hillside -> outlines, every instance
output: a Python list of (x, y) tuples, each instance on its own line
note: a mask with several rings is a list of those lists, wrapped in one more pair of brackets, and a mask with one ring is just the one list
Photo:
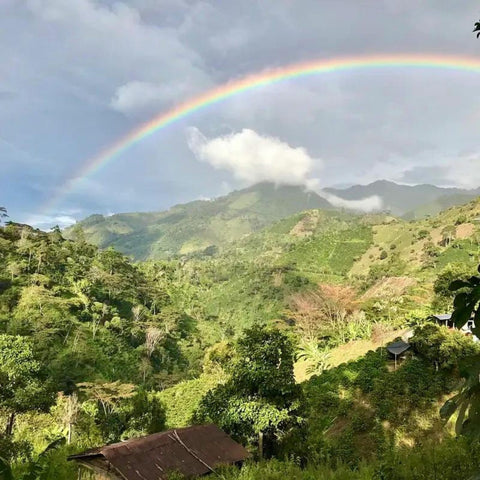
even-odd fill
[(346, 189), (341, 189), (327, 188), (326, 191), (346, 200), (356, 200), (375, 195), (379, 196), (383, 199), (384, 209), (389, 211), (396, 216), (404, 216), (408, 219), (423, 218), (428, 215), (433, 215), (451, 206), (464, 204), (480, 194), (480, 189), (472, 190), (465, 190), (457, 188), (443, 188), (427, 184), (410, 186), (398, 184), (385, 180), (381, 180), (365, 185), (355, 185)]
[[(246, 235), (259, 231), (275, 222), (301, 212), (314, 209), (335, 210), (329, 202), (314, 192), (307, 192), (300, 186), (278, 186), (264, 182), (210, 201), (200, 200), (175, 206), (165, 212), (147, 212), (121, 213), (110, 216), (93, 215), (78, 223), (82, 227), (86, 240), (102, 248), (111, 246), (137, 260), (166, 259), (173, 256), (204, 253), (209, 255)], [(374, 195), (382, 196), (386, 210), (390, 210), (392, 215), (410, 220), (428, 218), (452, 206), (465, 204), (474, 197), (476, 191), (466, 191), (458, 189), (445, 189), (430, 185), (407, 186), (385, 181), (379, 181), (365, 186), (357, 185), (344, 190), (325, 189), (331, 193), (348, 200), (357, 200)], [(66, 238), (74, 238), (74, 228), (65, 230)]]
[[(112, 249), (100, 249), (83, 241), (66, 241), (58, 230), (47, 233), (12, 223), (0, 229), (0, 351), (14, 375), (6, 390), (27, 399), (27, 404), (3, 400), (2, 407), (15, 414), (13, 436), (0, 435), (0, 451), (20, 472), (30, 447), (37, 456), (52, 439), (73, 429), (72, 444), (47, 457), (54, 479), (75, 477), (74, 465), (64, 460), (67, 454), (107, 443), (199, 421), (214, 422), (255, 452), (258, 437), (248, 430), (264, 413), (280, 419), (276, 458), (297, 458), (320, 470), (310, 478), (363, 478), (348, 475), (366, 467), (365, 479), (373, 472), (394, 471), (400, 462), (404, 472), (435, 466), (449, 472), (445, 480), (471, 475), (475, 466), (460, 459), (472, 457), (469, 444), (454, 438), (451, 424), (445, 426), (438, 411), (448, 397), (456, 393), (459, 382), (457, 361), (477, 349), (468, 337), (428, 324), (426, 319), (434, 310), (449, 311), (452, 303), (451, 292), (433, 287), (473, 273), (480, 259), (480, 199), (451, 208), (434, 217), (411, 222), (384, 214), (357, 215), (335, 210), (313, 209), (296, 213), (225, 244), (216, 251), (135, 264)], [(278, 396), (278, 383), (272, 390), (275, 399), (236, 396), (235, 370), (243, 364), (246, 372), (264, 372), (246, 383), (256, 390), (258, 381), (287, 383), (298, 401), (283, 407), (284, 395)], [(419, 325), (428, 327), (419, 349), (397, 367), (380, 346)], [(250, 467), (259, 471), (252, 478), (269, 478), (262, 469), (277, 467), (260, 464)], [(17, 358), (32, 365), (16, 373)], [(252, 355), (258, 356), (262, 368), (251, 368)], [(231, 424), (231, 413), (246, 412)], [(3, 415), (0, 419), (8, 428), (10, 417)], [(9, 378), (0, 368), (0, 383)], [(297, 468), (281, 462), (281, 469)], [(284, 350), (281, 362), (274, 356)], [(288, 473), (270, 478), (290, 478)], [(435, 363), (442, 354), (440, 369)], [(225, 405), (233, 408), (221, 414)], [(433, 456), (431, 444), (439, 451)]]
[[(313, 192), (305, 192), (303, 188), (295, 186), (281, 186), (277, 187), (272, 184), (264, 183), (211, 200), (200, 200), (181, 205), (177, 205), (164, 212), (142, 213), (123, 213), (110, 216), (92, 215), (78, 224), (83, 228), (87, 241), (101, 247), (112, 246), (122, 252), (138, 260), (167, 258), (177, 254), (187, 254), (204, 250), (211, 246), (217, 247), (258, 230), (280, 219), (305, 210), (322, 208), (331, 210), (332, 206), (324, 199)], [(64, 236), (72, 238), (72, 229), (67, 229)]]

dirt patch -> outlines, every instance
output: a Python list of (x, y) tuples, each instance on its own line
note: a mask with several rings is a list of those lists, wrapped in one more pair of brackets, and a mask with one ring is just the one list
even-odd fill
[(471, 237), (474, 233), (475, 229), (475, 225), (471, 223), (466, 223), (458, 226), (457, 225), (456, 232), (456, 237), (459, 239), (465, 239)]
[(311, 236), (318, 224), (320, 219), (319, 211), (313, 211), (308, 213), (293, 227), (289, 233), (294, 236), (301, 237)]
[(362, 295), (361, 299), (365, 300), (373, 298), (391, 298), (400, 296), (406, 293), (409, 288), (416, 285), (417, 281), (410, 277), (403, 276), (399, 277), (393, 277), (385, 278), (379, 281), (366, 292)]
[(441, 233), (444, 227), (437, 227), (439, 228), (432, 229), (430, 233), (431, 238), (433, 243), (436, 245), (440, 244), (442, 241), (442, 233)]

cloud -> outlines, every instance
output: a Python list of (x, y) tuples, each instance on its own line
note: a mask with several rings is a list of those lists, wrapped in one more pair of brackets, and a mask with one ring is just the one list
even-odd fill
[(183, 128), (188, 120), (203, 132), (240, 131), (246, 127), (295, 146), (303, 146), (314, 163), (307, 179), (321, 177), (321, 185), (364, 183), (384, 178), (400, 181), (408, 175), (411, 182), (472, 186), (480, 185), (474, 156), (468, 159), (464, 152), (478, 152), (478, 126), (479, 116), (478, 75), (472, 72), (417, 68), (354, 69), (296, 78), (242, 93), (198, 111), (119, 155), (91, 178), (100, 188), (88, 188), (84, 181), (49, 213), (41, 207), (84, 162), (152, 115), (212, 87), (255, 73), (297, 62), (386, 53), (428, 53), (457, 56), (478, 56), (478, 43), (470, 29), (478, 13), (478, 0), (462, 1), (462, 8), (448, 0), (429, 0), (415, 4), (393, 0), (377, 2), (307, 0), (303, 2), (271, 1), (216, 2), (203, 0), (0, 0), (0, 44), (8, 46), (2, 50), (2, 82), (0, 95), (2, 135), (11, 145), (0, 142), (2, 170), (0, 193), (12, 216), (25, 218), (32, 212), (55, 215), (73, 205), (82, 205), (85, 214), (105, 211), (163, 210), (176, 203), (227, 192), (220, 183), (227, 179), (235, 189), (234, 175), (194, 160), (186, 145)]
[(110, 102), (110, 106), (115, 110), (128, 115), (139, 113), (151, 113), (156, 112), (160, 109), (173, 104), (183, 98), (194, 96), (195, 92), (199, 92), (205, 90), (210, 86), (210, 82), (202, 75), (199, 74), (193, 84), (188, 81), (184, 80), (174, 83), (158, 83), (143, 81), (132, 81), (118, 87)]
[(444, 172), (444, 177), (447, 183), (469, 189), (474, 188), (478, 188), (480, 185), (480, 153), (460, 156), (452, 161), (451, 158), (445, 166), (440, 167), (440, 170)]
[(53, 226), (57, 225), (61, 228), (67, 227), (76, 223), (76, 219), (69, 215), (57, 214), (59, 215), (33, 215), (25, 222), (36, 228), (45, 229), (49, 229)]
[(261, 182), (271, 182), (277, 185), (298, 185), (303, 186), (307, 189), (316, 191), (333, 205), (344, 208), (362, 211), (379, 210), (382, 206), (381, 198), (376, 196), (354, 201), (345, 200), (323, 191), (320, 187), (320, 180), (311, 176), (314, 165), (318, 168), (321, 164), (320, 159), (313, 159), (303, 147), (293, 147), (277, 138), (261, 135), (250, 129), (244, 129), (239, 132), (211, 139), (206, 138), (198, 128), (193, 127), (188, 130), (188, 145), (199, 161), (205, 162), (217, 169), (222, 169), (233, 173), (234, 177), (244, 183), (250, 185)]
[(153, 103), (157, 104), (171, 98), (172, 91), (175, 87), (162, 86), (149, 82), (133, 81), (125, 84), (117, 88), (114, 96), (111, 100), (110, 104), (113, 109), (123, 113), (129, 114), (133, 111), (142, 110), (146, 107), (150, 109)]
[(404, 172), (401, 180), (413, 184), (418, 183), (425, 177), (429, 178), (431, 182), (441, 186), (449, 187), (454, 186), (466, 189), (477, 189), (480, 185), (480, 153), (469, 153), (462, 155), (452, 156), (442, 159), (438, 165), (434, 166), (424, 164), (416, 166)]
[(330, 203), (334, 206), (340, 208), (344, 208), (364, 212), (369, 212), (378, 211), (383, 208), (383, 201), (381, 197), (377, 195), (372, 196), (357, 200), (346, 200), (329, 193), (322, 190), (318, 193), (323, 197)]
[(208, 140), (197, 128), (190, 128), (188, 132), (188, 145), (198, 159), (209, 164), (215, 168), (230, 171), (235, 178), (250, 185), (265, 181), (277, 184), (307, 185), (314, 161), (302, 147), (294, 148), (277, 138), (262, 136), (250, 129), (244, 129), (240, 132)]

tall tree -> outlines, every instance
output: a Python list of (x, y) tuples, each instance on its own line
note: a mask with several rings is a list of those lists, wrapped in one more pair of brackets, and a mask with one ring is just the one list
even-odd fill
[(259, 327), (255, 327), (246, 332), (244, 337), (237, 344), (237, 358), (232, 367), (230, 380), (208, 393), (202, 401), (196, 417), (202, 421), (208, 420), (212, 421), (237, 438), (258, 444), (260, 455), (265, 451), (272, 454), (278, 438), (301, 422), (300, 411), (300, 388), (295, 382), (293, 371), (294, 354), (292, 342), (281, 331)]
[(46, 409), (54, 402), (54, 392), (48, 385), (43, 374), (41, 365), (35, 357), (31, 340), (27, 338), (2, 334), (0, 338), (0, 407), (9, 414), (5, 432), (8, 435), (12, 434), (16, 414), (28, 411)]

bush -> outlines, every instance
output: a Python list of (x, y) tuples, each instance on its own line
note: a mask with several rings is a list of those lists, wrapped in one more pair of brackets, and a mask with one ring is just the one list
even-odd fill
[(455, 367), (461, 359), (476, 354), (480, 353), (480, 347), (473, 342), (472, 338), (465, 335), (457, 330), (450, 330), (445, 327), (430, 323), (425, 325), (417, 327), (410, 343), (417, 353), (438, 367), (446, 369)]

